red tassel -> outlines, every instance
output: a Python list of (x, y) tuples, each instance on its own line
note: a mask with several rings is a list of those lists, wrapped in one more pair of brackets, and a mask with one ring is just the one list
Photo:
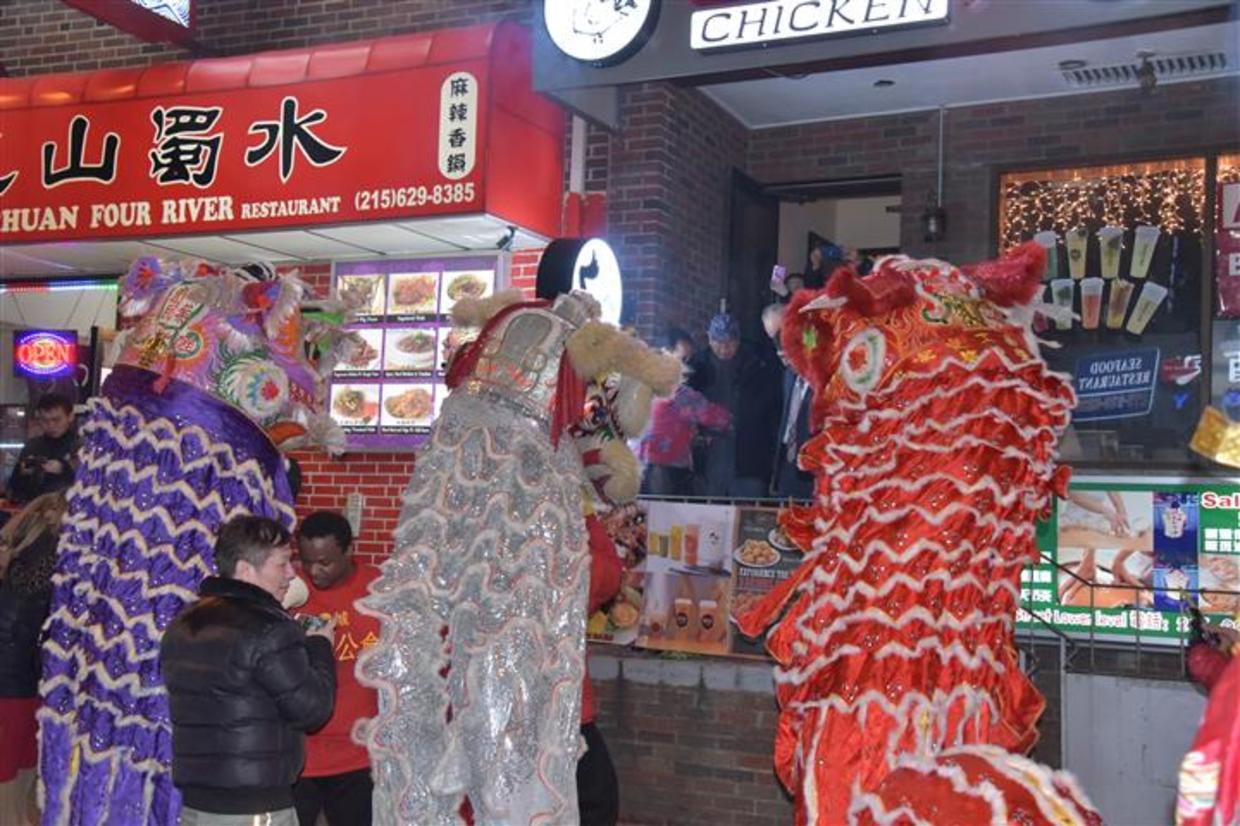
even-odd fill
[(465, 379), (473, 373), (481, 353), (499, 322), (514, 312), (523, 309), (551, 306), (549, 301), (537, 300), (507, 305), (488, 320), (475, 340), (463, 346), (453, 357), (445, 378), (445, 383), (449, 389), (454, 389)]
[(572, 364), (569, 354), (566, 350), (562, 355), (557, 378), (557, 384), (551, 410), (551, 438), (553, 447), (558, 447), (560, 434), (583, 418), (587, 393), (587, 382), (578, 375)]

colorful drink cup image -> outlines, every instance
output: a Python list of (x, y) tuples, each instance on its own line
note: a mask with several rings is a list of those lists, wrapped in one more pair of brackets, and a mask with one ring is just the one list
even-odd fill
[(1086, 329), (1097, 329), (1100, 321), (1103, 289), (1104, 283), (1103, 279), (1097, 278), (1087, 278), (1082, 280), (1081, 285), (1082, 326)]
[[(1052, 299), (1055, 306), (1071, 314), (1073, 307), (1074, 292), (1075, 284), (1071, 279), (1057, 279), (1051, 282)], [(1062, 320), (1056, 318), (1056, 326), (1060, 329), (1071, 329), (1072, 323), (1070, 318), (1066, 317)]]
[(1088, 232), (1083, 226), (1069, 230), (1066, 234), (1066, 244), (1068, 256), (1069, 271), (1071, 278), (1079, 280), (1085, 278), (1088, 240)]
[(1129, 302), (1135, 285), (1129, 281), (1117, 279), (1110, 284), (1106, 315), (1106, 327), (1110, 329), (1122, 329), (1127, 313)]
[(1167, 288), (1155, 283), (1147, 281), (1143, 286), (1131, 315), (1125, 328), (1134, 335), (1142, 335), (1150, 321), (1167, 295)]
[(1160, 230), (1157, 226), (1141, 225), (1136, 228), (1134, 234), (1134, 244), (1129, 273), (1132, 278), (1143, 279), (1147, 277), (1149, 268), (1155, 252), (1160, 234)]
[(684, 560), (687, 565), (696, 566), (699, 564), (699, 548), (700, 528), (697, 524), (685, 525), (684, 532)]
[(1060, 276), (1058, 247), (1059, 237), (1058, 233), (1052, 230), (1039, 232), (1034, 235), (1033, 240), (1046, 250), (1046, 262), (1043, 275), (1043, 281), (1049, 281), (1054, 280)]
[(1118, 277), (1124, 231), (1122, 227), (1109, 225), (1101, 228), (1098, 233), (1100, 245), (1100, 250), (1102, 277), (1106, 279), (1114, 279)]

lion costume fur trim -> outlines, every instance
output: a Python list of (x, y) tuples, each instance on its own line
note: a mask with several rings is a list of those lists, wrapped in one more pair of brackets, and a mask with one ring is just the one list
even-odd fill
[(569, 338), (566, 347), (576, 372), (585, 378), (607, 373), (616, 373), (633, 378), (651, 387), (655, 394), (664, 397), (670, 396), (682, 380), (682, 364), (675, 356), (650, 348), (635, 337), (604, 322), (594, 320), (586, 323)]

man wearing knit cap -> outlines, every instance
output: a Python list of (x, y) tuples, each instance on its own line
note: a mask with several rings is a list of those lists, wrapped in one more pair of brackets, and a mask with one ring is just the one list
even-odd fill
[(689, 383), (710, 401), (725, 407), (732, 415), (733, 429), (713, 439), (704, 451), (702, 493), (709, 496), (755, 498), (767, 495), (772, 459), (769, 446), (779, 415), (780, 388), (778, 378), (778, 365), (770, 364), (752, 348), (742, 344), (739, 325), (729, 313), (719, 312), (708, 325), (709, 351), (698, 359)]

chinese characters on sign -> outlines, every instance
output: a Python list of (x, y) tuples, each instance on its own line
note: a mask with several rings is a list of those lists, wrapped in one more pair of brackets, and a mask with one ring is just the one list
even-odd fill
[(223, 138), (221, 133), (210, 134), (222, 111), (220, 107), (207, 108), (186, 106), (170, 108), (157, 107), (152, 111), (151, 118), (155, 128), (156, 149), (150, 152), (151, 174), (161, 185), (177, 183), (191, 183), (198, 188), (207, 188), (214, 182), (218, 152)]
[(441, 174), (452, 181), (466, 177), (473, 169), (476, 161), (478, 86), (476, 78), (468, 72), (456, 72), (444, 80), (441, 89), (441, 111), (439, 141), (439, 165)]
[(105, 135), (99, 162), (95, 164), (88, 163), (85, 159), (87, 134), (89, 129), (89, 119), (79, 115), (72, 119), (69, 132), (68, 158), (60, 169), (55, 166), (57, 147), (53, 141), (45, 142), (42, 149), (42, 179), (44, 187), (50, 189), (65, 183), (77, 181), (95, 181), (110, 185), (116, 175), (117, 156), (121, 143), (119, 135), (110, 131)]
[(250, 134), (265, 133), (266, 137), (258, 146), (249, 148), (246, 153), (246, 166), (255, 166), (263, 162), (278, 147), (281, 182), (286, 182), (293, 173), (296, 150), (300, 152), (313, 166), (320, 167), (334, 163), (345, 154), (346, 148), (330, 145), (316, 136), (310, 127), (326, 120), (328, 114), (322, 109), (314, 109), (302, 118), (297, 118), (298, 100), (290, 96), (282, 100), (280, 121), (255, 122), (249, 129)]

